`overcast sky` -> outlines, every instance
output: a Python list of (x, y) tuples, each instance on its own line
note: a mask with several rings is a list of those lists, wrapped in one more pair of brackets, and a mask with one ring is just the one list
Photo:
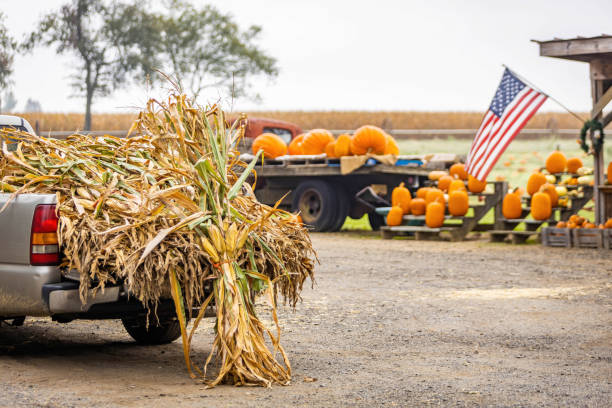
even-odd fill
[[(198, 4), (212, 3), (223, 11), (232, 13), (242, 26), (256, 24), (264, 27), (259, 45), (278, 60), (280, 74), (275, 80), (257, 79), (253, 88), (263, 96), (260, 102), (241, 100), (235, 102), (234, 110), (274, 109), (285, 110), (372, 110), (481, 111), (487, 108), (500, 79), (504, 63), (574, 110), (588, 111), (591, 103), (587, 64), (546, 58), (538, 56), (538, 45), (529, 41), (612, 33), (612, 1), (536, 0), (487, 1), (413, 0), (342, 1), (336, 0), (219, 0), (207, 1), (193, 0)], [(27, 98), (39, 99), (45, 112), (84, 112), (83, 99), (71, 98), (69, 75), (75, 62), (70, 56), (57, 57), (50, 49), (37, 49), (34, 53), (15, 59), (14, 89), (21, 109)], [(7, 26), (20, 40), (27, 31), (34, 29), (41, 16), (67, 0), (0, 0), (0, 8), (8, 17)], [(124, 112), (127, 106), (142, 106), (148, 94), (142, 86), (134, 86), (94, 102), (94, 112)], [(214, 101), (220, 96), (212, 91), (199, 102)], [(561, 110), (555, 103), (548, 101), (541, 110)]]

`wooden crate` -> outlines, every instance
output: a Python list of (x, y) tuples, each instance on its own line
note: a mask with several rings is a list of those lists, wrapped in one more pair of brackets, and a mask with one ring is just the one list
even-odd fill
[(612, 250), (612, 228), (602, 229), (602, 234), (603, 248), (607, 249)]
[(573, 234), (571, 233), (571, 229), (566, 228), (544, 227), (541, 232), (541, 240), (542, 244), (546, 246), (557, 247), (572, 247), (573, 241)]
[(571, 229), (572, 235), (573, 244), (575, 247), (586, 248), (603, 248), (603, 233), (601, 229), (595, 228), (578, 228), (574, 229)]

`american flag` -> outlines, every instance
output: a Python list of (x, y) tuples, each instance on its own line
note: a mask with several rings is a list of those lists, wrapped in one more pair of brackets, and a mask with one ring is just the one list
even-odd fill
[(509, 144), (539, 108), (547, 100), (547, 95), (528, 86), (506, 67), (499, 86), (472, 144), (466, 164), (466, 169), (469, 174), (481, 181), (485, 180), (494, 166)]

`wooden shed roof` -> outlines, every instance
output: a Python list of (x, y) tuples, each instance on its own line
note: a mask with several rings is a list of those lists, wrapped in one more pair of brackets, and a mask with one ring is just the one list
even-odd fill
[(603, 34), (595, 37), (579, 37), (568, 39), (562, 39), (556, 38), (546, 41), (532, 40), (540, 45), (540, 56), (553, 57), (586, 62), (590, 62), (594, 59), (608, 59), (612, 60), (612, 35)]

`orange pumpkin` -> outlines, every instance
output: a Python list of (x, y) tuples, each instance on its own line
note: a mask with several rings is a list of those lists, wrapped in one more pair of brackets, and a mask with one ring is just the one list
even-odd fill
[(436, 188), (431, 188), (427, 193), (425, 199), (426, 204), (428, 205), (433, 202), (439, 202), (443, 204), (445, 203), (444, 194), (442, 191)]
[(428, 175), (428, 179), (432, 181), (436, 181), (443, 176), (448, 175), (449, 174), (445, 171), (435, 170), (434, 171), (430, 171)]
[(556, 224), (556, 228), (567, 228), (567, 223), (562, 221), (560, 221)]
[(572, 222), (568, 222), (567, 224), (567, 228), (572, 229), (580, 228), (580, 227), (576, 225), (576, 224)]
[(454, 216), (464, 216), (468, 212), (469, 206), (469, 201), (467, 192), (463, 190), (455, 190), (449, 194), (448, 203), (448, 209), (450, 214)]
[(522, 208), (521, 199), (519, 195), (515, 193), (507, 193), (503, 200), (502, 207), (502, 212), (503, 216), (507, 219), (519, 219), (522, 215)]
[(548, 194), (550, 198), (552, 207), (556, 207), (558, 204), (558, 198), (559, 198), (558, 194), (554, 185), (549, 183), (545, 183), (545, 184), (541, 186), (539, 191)]
[(512, 192), (515, 194), (519, 196), (520, 197), (524, 195), (525, 191), (523, 188), (519, 187), (518, 187)]
[(257, 154), (261, 150), (263, 150), (264, 157), (272, 158), (273, 159), (277, 157), (282, 156), (287, 154), (287, 146), (283, 140), (278, 136), (274, 134), (270, 133), (265, 133), (256, 137), (253, 142), (252, 147), (253, 154)]
[(456, 163), (451, 166), (449, 170), (450, 175), (454, 177), (462, 180), (466, 180), (468, 179), (468, 175), (465, 169), (465, 165), (462, 163)]
[(293, 139), (288, 146), (288, 153), (291, 155), (302, 155), (304, 154), (302, 145), (305, 134), (300, 134)]
[(596, 228), (596, 225), (590, 222), (586, 222), (583, 224), (583, 228), (589, 229), (593, 229)]
[(410, 206), (412, 198), (409, 190), (405, 187), (403, 181), (399, 186), (393, 189), (391, 198), (393, 207), (399, 206), (406, 215), (410, 212)]
[(328, 158), (334, 158), (336, 157), (335, 153), (335, 149), (336, 141), (331, 141), (333, 142), (328, 143), (325, 148), (325, 153)]
[(579, 216), (575, 214), (574, 214), (570, 216), (569, 221), (570, 222), (576, 224), (578, 223)]
[(607, 180), (608, 184), (612, 184), (612, 161), (611, 161), (608, 166), (607, 171)]
[(399, 155), (399, 147), (396, 142), (394, 138), (390, 135), (389, 134), (385, 134), (386, 138), (386, 146), (384, 152), (384, 154)]
[(531, 213), (533, 218), (540, 221), (547, 220), (551, 217), (552, 212), (551, 201), (549, 195), (545, 193), (541, 192), (537, 192), (532, 196), (531, 203)]
[(447, 175), (443, 175), (445, 176), (440, 177), (437, 182), (437, 186), (440, 190), (447, 191), (448, 191), (450, 185), (453, 180), (452, 176)]
[(533, 172), (529, 177), (527, 183), (527, 193), (532, 196), (539, 190), (542, 185), (546, 184), (547, 180), (545, 175), (539, 172)]
[(477, 179), (471, 175), (469, 175), (468, 178), (468, 190), (472, 193), (476, 194), (481, 193), (485, 190), (486, 186), (486, 179), (485, 181), (481, 181)]
[(348, 156), (351, 154), (350, 149), (350, 145), (351, 139), (350, 135), (346, 134), (342, 134), (337, 137), (336, 143), (334, 147), (335, 151), (334, 153), (336, 157)]
[(547, 171), (552, 174), (564, 172), (566, 168), (567, 162), (566, 156), (562, 152), (558, 151), (553, 151), (548, 157), (545, 164)]
[(316, 155), (321, 154), (325, 152), (325, 148), (328, 144), (334, 140), (333, 135), (328, 131), (324, 129), (313, 129), (305, 135), (302, 144), (303, 154), (308, 155)]
[(455, 191), (466, 191), (466, 188), (464, 183), (463, 180), (457, 179), (451, 182), (448, 189), (448, 193), (450, 194)]
[(568, 179), (567, 178), (566, 185), (575, 186), (579, 185), (578, 179), (574, 177)]
[(607, 220), (604, 225), (604, 228), (612, 228), (612, 218), (611, 218)]
[(411, 200), (410, 211), (413, 215), (417, 216), (424, 215), (426, 210), (426, 203), (424, 199), (422, 198), (415, 198)]
[(356, 155), (363, 155), (367, 153), (380, 154), (384, 153), (387, 143), (387, 139), (383, 130), (375, 126), (367, 125), (357, 129), (351, 140), (351, 151)]
[(582, 166), (583, 168), (583, 163), (581, 159), (577, 157), (572, 157), (567, 160), (567, 172), (575, 174)]
[(398, 226), (402, 224), (403, 212), (402, 208), (398, 206), (393, 206), (387, 215), (386, 221), (388, 226)]
[(425, 219), (425, 223), (428, 227), (433, 228), (438, 228), (442, 226), (444, 222), (444, 205), (441, 203), (436, 201), (428, 204), (426, 208)]
[(428, 191), (431, 190), (431, 187), (422, 187), (417, 190), (416, 195), (417, 198), (425, 199)]

